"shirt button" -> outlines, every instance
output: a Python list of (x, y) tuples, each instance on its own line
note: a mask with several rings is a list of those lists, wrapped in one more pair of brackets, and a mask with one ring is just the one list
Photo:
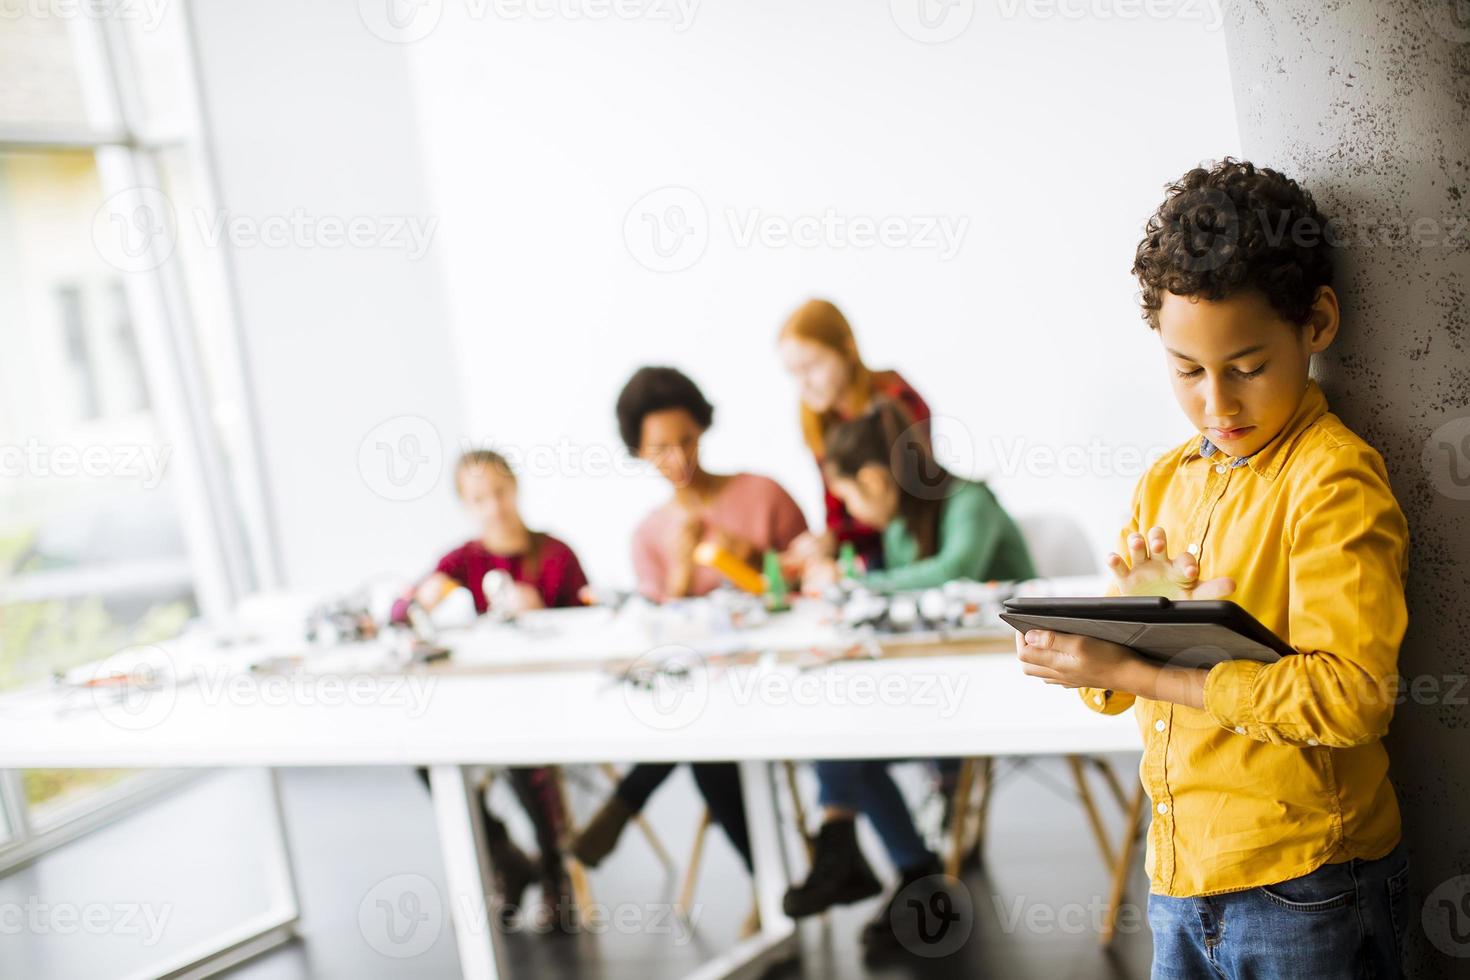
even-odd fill
[(1218, 464), (1214, 467), (1216, 474), (1224, 474), (1228, 467), (1224, 464)]
[(1167, 814), (1169, 809), (1168, 804), (1160, 802), (1157, 806), (1157, 812), (1161, 815)]
[(1100, 706), (1104, 705), (1106, 699), (1103, 694), (1096, 694), (1094, 698), (1095, 703)]
[(1155, 727), (1157, 731), (1162, 732), (1166, 730), (1166, 722), (1161, 719), (1155, 722)]
[(1200, 549), (1200, 545), (1197, 543), (1192, 543), (1187, 546), (1186, 551), (1193, 556), (1198, 556)]
[(1234, 729), (1236, 733), (1243, 735), (1246, 734), (1246, 729), (1242, 726), (1238, 726)]
[(1313, 739), (1307, 739), (1307, 746), (1316, 746), (1319, 744), (1317, 740)]

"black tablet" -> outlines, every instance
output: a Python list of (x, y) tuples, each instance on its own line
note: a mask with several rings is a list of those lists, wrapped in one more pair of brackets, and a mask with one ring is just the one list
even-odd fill
[(1222, 600), (1171, 600), (1161, 597), (1031, 597), (1006, 600), (1000, 618), (1020, 632), (1035, 628), (1084, 635), (1124, 645), (1153, 661), (1181, 667), (1207, 667), (1226, 660), (1242, 659), (1271, 663), (1296, 652), (1237, 604)]

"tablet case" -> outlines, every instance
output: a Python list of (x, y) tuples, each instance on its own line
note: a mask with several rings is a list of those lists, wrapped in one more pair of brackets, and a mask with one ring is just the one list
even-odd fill
[(1218, 600), (1171, 600), (1161, 597), (1098, 597), (1054, 598), (1030, 597), (1007, 600), (1000, 618), (1019, 631), (1041, 629), (1084, 635), (1121, 644), (1156, 662), (1184, 668), (1210, 667), (1222, 661), (1242, 659), (1270, 664), (1296, 651), (1233, 602)]

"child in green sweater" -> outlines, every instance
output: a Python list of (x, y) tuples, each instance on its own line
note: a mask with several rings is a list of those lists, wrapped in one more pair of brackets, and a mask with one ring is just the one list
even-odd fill
[[(1032, 579), (1035, 571), (1019, 529), (985, 485), (952, 476), (935, 461), (924, 434), (910, 425), (901, 408), (888, 403), (861, 418), (835, 426), (826, 436), (827, 454), (824, 465), (829, 486), (856, 519), (882, 531), (884, 570), (864, 573), (859, 580), (874, 591), (890, 592), (937, 587), (960, 577), (979, 581)], [(895, 897), (911, 884), (942, 871), (938, 857), (927, 848), (888, 769), (889, 760), (842, 760), (816, 762), (824, 815), (808, 879), (787, 892), (783, 906), (791, 917), (807, 916), (879, 894), (881, 886), (857, 844), (854, 821), (860, 811), (870, 819), (900, 876)], [(862, 940), (869, 957), (895, 945), (891, 899), (863, 929)], [(807, 565), (802, 579), (807, 589), (834, 581), (836, 566), (825, 559)]]

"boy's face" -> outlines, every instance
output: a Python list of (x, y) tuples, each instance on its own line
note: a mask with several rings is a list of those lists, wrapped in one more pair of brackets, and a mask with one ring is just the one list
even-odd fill
[(1326, 348), (1336, 334), (1338, 306), (1330, 288), (1321, 289), (1309, 323), (1299, 327), (1277, 314), (1262, 294), (1252, 291), (1216, 301), (1167, 293), (1158, 312), (1158, 329), (1177, 402), (1191, 421), (1211, 442), (1233, 457), (1250, 456), (1270, 442), (1287, 425), (1305, 393), (1311, 354)]

